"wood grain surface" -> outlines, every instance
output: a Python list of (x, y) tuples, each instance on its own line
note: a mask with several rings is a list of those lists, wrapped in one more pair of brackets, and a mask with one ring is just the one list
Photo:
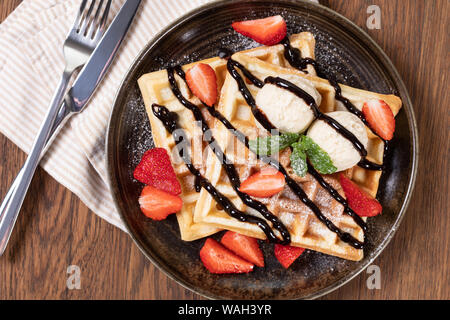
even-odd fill
[[(394, 239), (375, 262), (381, 271), (381, 289), (369, 290), (366, 284), (369, 274), (364, 272), (345, 286), (328, 295), (324, 299), (450, 299), (449, 266), (449, 233), (450, 229), (449, 208), (449, 81), (449, 24), (450, 0), (345, 0), (328, 0), (327, 5), (348, 18), (367, 31), (389, 56), (403, 78), (410, 93), (416, 113), (420, 137), (420, 164), (415, 191), (407, 213)], [(96, 216), (69, 191), (59, 184), (40, 168), (30, 188), (5, 255), (0, 258), (0, 299), (203, 299), (171, 280), (147, 261), (127, 235)], [(25, 154), (0, 134), (0, 197), (4, 196), (25, 159)], [(66, 285), (67, 267), (75, 264), (81, 268), (81, 290), (69, 290)], [(368, 16), (367, 8), (371, 5), (378, 5), (381, 10), (381, 30), (367, 30), (366, 23)], [(22, 1), (17, 0), (0, 0), (0, 22)]]

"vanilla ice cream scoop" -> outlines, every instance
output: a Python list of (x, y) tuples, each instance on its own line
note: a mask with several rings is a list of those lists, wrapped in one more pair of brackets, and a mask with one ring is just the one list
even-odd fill
[[(342, 171), (350, 168), (356, 165), (361, 159), (361, 155), (351, 142), (345, 138), (323, 120), (316, 120), (308, 130), (307, 135), (326, 152), (327, 152), (338, 171)], [(368, 142), (368, 135), (364, 123), (355, 115), (346, 111), (338, 111), (336, 112), (327, 113), (327, 115), (335, 120), (348, 130), (355, 135), (365, 148), (367, 148)]]
[[(305, 101), (289, 91), (278, 87), (272, 84), (265, 84), (263, 88), (258, 93), (255, 99), (256, 104), (264, 113), (272, 124), (282, 132), (287, 133), (303, 133), (307, 129), (314, 119), (314, 114), (310, 106), (305, 103)], [(312, 82), (306, 79), (293, 75), (280, 76), (302, 89), (314, 98), (319, 106), (321, 101), (321, 96), (314, 86)]]

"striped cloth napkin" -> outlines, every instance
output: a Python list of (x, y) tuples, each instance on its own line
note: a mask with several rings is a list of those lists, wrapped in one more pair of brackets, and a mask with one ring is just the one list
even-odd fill
[[(80, 4), (82, 0), (24, 0), (19, 6), (0, 26), (0, 132), (6, 136), (25, 152), (29, 152), (64, 67), (62, 45), (71, 27)], [(185, 13), (212, 0), (144, 0), (131, 28), (114, 63), (86, 109), (69, 120), (42, 160), (41, 165), (50, 175), (73, 192), (96, 214), (110, 223), (124, 230), (125, 228), (115, 207), (108, 188), (105, 157), (105, 141), (107, 125), (115, 94), (130, 65), (140, 51), (160, 30)], [(110, 16), (118, 12), (125, 0), (114, 0)]]

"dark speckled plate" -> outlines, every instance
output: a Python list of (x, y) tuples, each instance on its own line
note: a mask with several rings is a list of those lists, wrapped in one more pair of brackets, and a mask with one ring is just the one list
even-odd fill
[[(209, 298), (248, 299), (287, 299), (314, 298), (332, 291), (352, 279), (374, 260), (385, 247), (398, 227), (407, 206), (414, 183), (417, 165), (417, 132), (410, 100), (401, 79), (390, 61), (378, 46), (361, 30), (347, 19), (324, 7), (299, 0), (220, 1), (201, 7), (178, 20), (153, 39), (142, 52), (131, 67), (118, 93), (110, 121), (107, 148), (111, 189), (119, 212), (130, 234), (143, 253), (157, 266), (181, 285)], [(226, 47), (236, 51), (257, 45), (253, 42), (235, 33), (230, 26), (232, 21), (275, 15), (282, 14), (287, 21), (289, 34), (310, 30), (317, 39), (316, 55), (323, 68), (341, 82), (355, 87), (382, 93), (395, 93), (403, 99), (404, 107), (397, 118), (397, 128), (395, 138), (387, 156), (387, 169), (381, 181), (378, 197), (384, 208), (383, 215), (369, 220), (368, 246), (365, 250), (365, 258), (359, 262), (352, 262), (308, 250), (288, 270), (284, 270), (273, 256), (273, 244), (262, 244), (266, 259), (266, 267), (244, 275), (211, 275), (202, 265), (199, 259), (199, 251), (204, 241), (181, 242), (175, 215), (162, 222), (153, 222), (141, 214), (137, 200), (143, 185), (133, 180), (132, 173), (144, 151), (153, 147), (151, 131), (137, 85), (137, 80), (142, 74), (166, 68), (170, 65), (181, 64), (216, 56), (219, 48)]]

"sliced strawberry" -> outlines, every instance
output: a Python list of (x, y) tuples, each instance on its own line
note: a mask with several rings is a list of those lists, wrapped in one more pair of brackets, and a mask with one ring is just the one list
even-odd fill
[(264, 258), (263, 253), (259, 246), (257, 239), (250, 237), (231, 231), (227, 231), (221, 240), (221, 244), (239, 256), (250, 262), (251, 262), (260, 267), (264, 267)]
[(370, 100), (364, 104), (362, 111), (371, 128), (384, 140), (392, 140), (395, 129), (395, 119), (392, 111), (385, 101), (381, 100)]
[(232, 26), (234, 30), (243, 35), (251, 38), (257, 42), (261, 44), (270, 46), (277, 44), (287, 36), (287, 30), (286, 23), (282, 16), (279, 15), (261, 19), (237, 22), (233, 22)]
[(382, 212), (382, 207), (380, 203), (358, 187), (356, 184), (349, 179), (343, 174), (340, 174), (340, 183), (344, 191), (348, 204), (352, 210), (356, 212), (359, 216), (364, 217), (372, 217), (377, 215)]
[(285, 178), (283, 174), (272, 167), (268, 167), (253, 175), (246, 179), (241, 185), (239, 189), (242, 192), (247, 194), (251, 196), (263, 198), (266, 197), (270, 197), (282, 191), (285, 185)]
[(206, 268), (212, 273), (218, 274), (231, 273), (247, 273), (253, 271), (254, 265), (238, 256), (223, 246), (218, 242), (212, 238), (208, 238), (200, 251), (200, 258)]
[(183, 204), (182, 199), (178, 196), (173, 195), (164, 191), (157, 189), (151, 186), (146, 186), (143, 190), (139, 199), (139, 202), (141, 210), (146, 216), (154, 220), (164, 220), (169, 215), (177, 212), (181, 209)]
[(181, 194), (181, 187), (171, 163), (168, 153), (164, 148), (155, 148), (147, 151), (143, 156), (139, 164), (134, 171), (134, 178), (143, 183), (175, 195)]
[(286, 245), (275, 244), (274, 252), (275, 256), (277, 259), (285, 269), (288, 269), (293, 262), (303, 253), (305, 249), (303, 248)]
[(208, 106), (212, 106), (216, 103), (217, 97), (217, 81), (215, 71), (207, 64), (199, 63), (192, 67), (186, 74), (186, 80), (189, 87), (193, 94), (199, 98), (203, 102)]

